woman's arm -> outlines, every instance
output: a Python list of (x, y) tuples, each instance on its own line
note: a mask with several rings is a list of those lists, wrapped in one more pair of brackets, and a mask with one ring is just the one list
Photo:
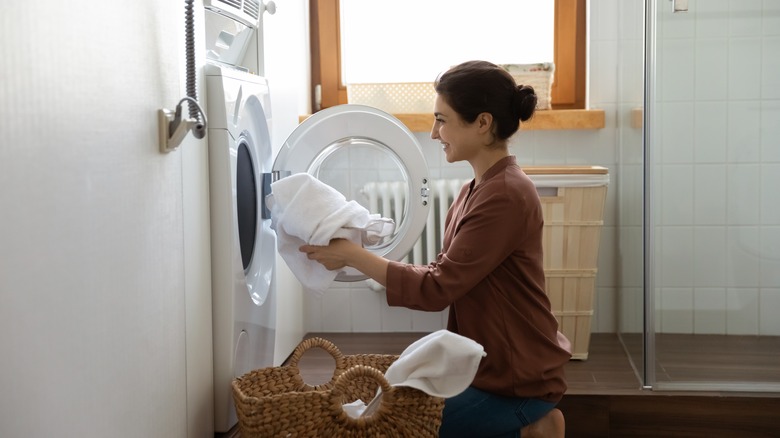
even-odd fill
[(304, 245), (299, 248), (300, 252), (305, 252), (309, 260), (314, 260), (322, 264), (327, 270), (337, 270), (347, 266), (354, 268), (386, 287), (387, 281), (387, 268), (390, 261), (369, 251), (357, 244), (345, 239), (335, 239), (330, 241), (329, 246), (320, 246)]

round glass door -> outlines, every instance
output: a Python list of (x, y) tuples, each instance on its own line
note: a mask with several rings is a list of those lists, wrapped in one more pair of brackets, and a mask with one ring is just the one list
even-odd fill
[[(394, 220), (396, 227), (393, 233), (368, 249), (388, 259), (400, 260), (410, 251), (424, 229), (429, 209), (427, 198), (427, 166), (419, 144), (413, 134), (399, 121), (390, 115), (374, 108), (360, 105), (342, 105), (318, 112), (304, 122), (292, 133), (283, 146), (274, 164), (274, 170), (282, 175), (306, 172), (343, 194), (347, 200), (355, 200), (371, 213)], [(336, 281), (356, 281), (366, 279), (364, 275), (350, 268), (337, 276)]]

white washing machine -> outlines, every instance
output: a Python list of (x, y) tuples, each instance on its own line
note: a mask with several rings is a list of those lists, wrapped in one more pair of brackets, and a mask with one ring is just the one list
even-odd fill
[(276, 239), (269, 220), (262, 219), (263, 175), (271, 173), (271, 151), (270, 134), (271, 116), (268, 84), (264, 78), (230, 67), (210, 64), (205, 67), (208, 103), (209, 166), (211, 217), (213, 340), (214, 358), (215, 426), (217, 432), (228, 431), (237, 422), (231, 390), (231, 380), (253, 369), (273, 366), (276, 318), (274, 277), (276, 254)]
[[(230, 68), (208, 65), (206, 69), (208, 96), (211, 217), (213, 334), (214, 355), (215, 431), (227, 432), (237, 422), (230, 383), (233, 379), (254, 369), (278, 365), (274, 363), (277, 288), (275, 280), (276, 238), (264, 200), (274, 179), (305, 171), (368, 207), (361, 190), (368, 184), (383, 181), (403, 181), (406, 201), (398, 218), (397, 229), (391, 238), (369, 249), (384, 257), (399, 260), (408, 253), (425, 226), (430, 206), (427, 201), (428, 168), (418, 142), (412, 133), (397, 119), (377, 109), (360, 105), (344, 105), (320, 111), (299, 125), (289, 137), (271, 165), (273, 149), (269, 139), (270, 114), (268, 88), (263, 78)], [(340, 273), (335, 280), (347, 282), (364, 280), (366, 276), (350, 268)]]

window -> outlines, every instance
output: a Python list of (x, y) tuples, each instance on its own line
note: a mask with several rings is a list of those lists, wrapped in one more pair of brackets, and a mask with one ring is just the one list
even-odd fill
[[(556, 67), (555, 80), (552, 91), (552, 101), (553, 109), (573, 109), (585, 107), (585, 49), (586, 23), (585, 0), (554, 0), (554, 42), (553, 57)], [(339, 0), (310, 0), (312, 51), (312, 108), (318, 108), (317, 99), (321, 101), (321, 109), (347, 102), (346, 88), (342, 80), (341, 64), (340, 19)], [(431, 41), (420, 41), (420, 44), (431, 45)]]

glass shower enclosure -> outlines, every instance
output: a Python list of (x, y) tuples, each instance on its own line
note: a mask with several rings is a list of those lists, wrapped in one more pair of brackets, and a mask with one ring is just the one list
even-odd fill
[(645, 388), (655, 390), (780, 392), (780, 0), (634, 0), (617, 3), (622, 20), (618, 92), (624, 96), (619, 112), (619, 146), (618, 223), (620, 264), (619, 335)]

